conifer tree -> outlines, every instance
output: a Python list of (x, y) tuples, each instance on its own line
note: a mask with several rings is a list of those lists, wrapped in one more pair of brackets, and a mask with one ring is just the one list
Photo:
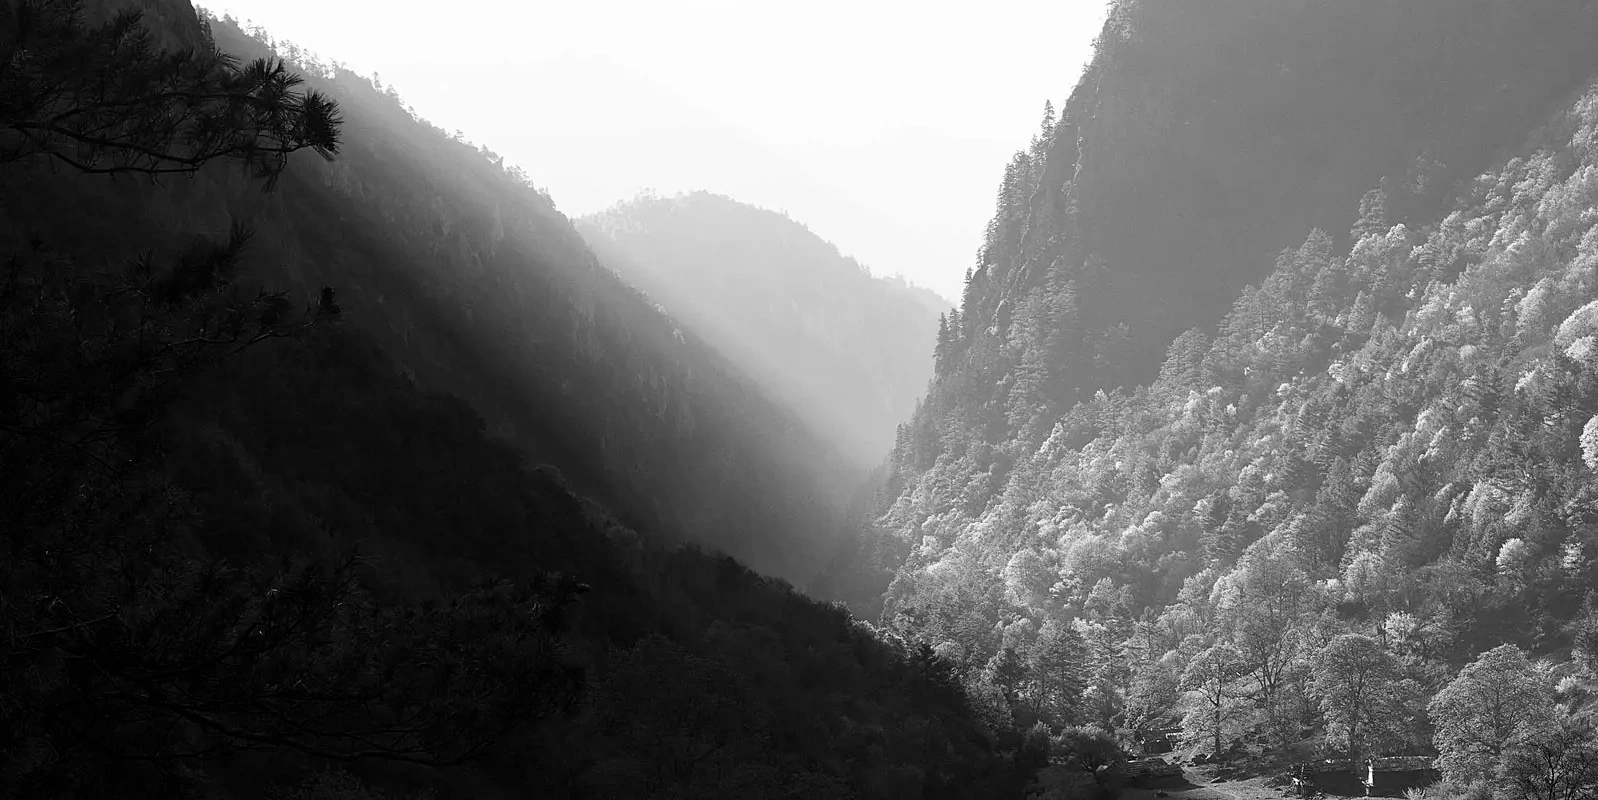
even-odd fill
[(307, 148), (330, 160), (339, 148), (340, 113), (337, 104), (316, 91), (298, 92), (303, 78), (288, 71), (283, 61), (261, 59), (242, 66), (216, 48), (171, 52), (159, 51), (138, 10), (123, 10), (98, 27), (84, 23), (82, 0), (5, 0), (0, 3), (0, 62), (0, 164), (42, 155), (83, 173), (162, 175), (193, 172), (212, 160), (236, 160), (268, 190), (287, 166), (290, 154)]
[(1074, 628), (1054, 620), (1044, 623), (1030, 649), (1028, 663), (1032, 676), (1033, 697), (1035, 713), (1062, 721), (1072, 721), (1077, 719), (1080, 712), (1083, 693), (1087, 687), (1087, 647), (1081, 636)]

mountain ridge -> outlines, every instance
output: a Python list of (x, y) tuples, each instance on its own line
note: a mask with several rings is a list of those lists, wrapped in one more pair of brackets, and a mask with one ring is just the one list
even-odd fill
[[(830, 543), (851, 525), (837, 510), (855, 478), (828, 445), (703, 344), (673, 338), (674, 324), (597, 261), (568, 220), (518, 172), (510, 172), (490, 152), (455, 140), (406, 111), (397, 94), (287, 43), (275, 43), (304, 69), (309, 85), (323, 89), (345, 106), (353, 145), (336, 162), (293, 163), (282, 181), (317, 209), (291, 207), (284, 193), (253, 195), (205, 186), (183, 187), (140, 208), (124, 199), (104, 210), (109, 218), (184, 219), (201, 231), (224, 232), (230, 218), (251, 219), (267, 252), (257, 262), (302, 294), (321, 284), (337, 285), (354, 306), (372, 310), (358, 321), (401, 355), (400, 363), (425, 383), (468, 397), (498, 434), (521, 442), (536, 458), (558, 462), (576, 484), (622, 511), (630, 525), (673, 539), (729, 549), (762, 569), (805, 583)], [(212, 22), (219, 45), (243, 57), (269, 54), (273, 47), (218, 19)], [(66, 217), (51, 217), (48, 196), (33, 207), (15, 206), (19, 220), (48, 231)], [(413, 198), (403, 186), (430, 186), (431, 198)], [(761, 506), (786, 497), (791, 505), (780, 513)], [(762, 543), (739, 539), (759, 530)], [(582, 402), (580, 391), (601, 402)], [(725, 469), (727, 457), (742, 468)], [(226, 175), (222, 187), (239, 185)]]
[(1398, 218), (1425, 222), (1461, 178), (1477, 174), (1504, 143), (1518, 140), (1591, 76), (1595, 65), (1583, 43), (1597, 26), (1588, 5), (1552, 0), (1512, 7), (1483, 0), (1471, 9), (1362, 3), (1340, 5), (1309, 0), (1273, 5), (1244, 0), (1202, 0), (1198, 3), (1120, 2), (1113, 8), (1089, 67), (1055, 120), (1052, 110), (1032, 145), (1013, 159), (1001, 188), (999, 207), (961, 303), (968, 335), (997, 323), (1000, 305), (1022, 303), (1058, 270), (1082, 292), (1080, 345), (1126, 367), (1083, 367), (1068, 381), (1087, 391), (1145, 382), (1154, 376), (1163, 347), (1185, 329), (1217, 323), (1243, 285), (1265, 276), (1278, 249), (1295, 246), (1312, 227), (1346, 231), (1362, 194), (1386, 176)]

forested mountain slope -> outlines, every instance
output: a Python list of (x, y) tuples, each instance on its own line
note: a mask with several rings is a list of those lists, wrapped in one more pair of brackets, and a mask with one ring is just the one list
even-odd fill
[[(729, 492), (793, 478), (738, 439), (738, 424), (773, 424), (758, 401), (704, 394), (738, 385), (689, 342), (662, 339), (690, 354), (646, 361), (666, 318), (624, 314), (647, 306), (600, 268), (544, 200), (471, 150), (397, 112), (398, 103), (348, 75), (311, 81), (350, 103), (333, 104), (272, 58), (231, 63), (210, 50), (207, 27), (177, 3), (153, 1), (146, 21), (96, 4), (89, 24), (75, 24), (76, 2), (0, 3), (0, 346), (0, 796), (36, 798), (779, 798), (1018, 797), (1049, 751), (998, 720), (977, 718), (943, 659), (719, 555), (673, 546), (655, 530), (635, 531), (540, 461), (584, 454), (585, 441), (544, 436), (573, 413), (549, 402), (562, 391), (610, 389), (587, 400), (612, 438), (601, 443), (650, 467), (657, 446), (685, 473), (712, 456), (755, 474)], [(525, 381), (483, 387), (482, 376), (540, 367), (552, 390), (520, 396)], [(752, 493), (745, 513), (782, 536), (781, 502)], [(241, 53), (260, 52), (226, 21), (210, 19), (210, 31)], [(540, 316), (519, 329), (484, 284)], [(735, 419), (697, 439), (688, 424), (721, 414)], [(440, 387), (459, 389), (496, 417), (496, 424)], [(628, 406), (646, 388), (656, 406)]]
[(788, 217), (703, 191), (673, 198), (641, 197), (580, 220), (579, 228), (607, 266), (665, 306), (670, 314), (756, 378), (812, 426), (831, 435), (836, 445), (863, 466), (877, 466), (893, 445), (893, 430), (909, 417), (932, 375), (932, 347), (943, 309), (932, 309), (904, 282), (875, 278), (854, 260)]
[[(1341, 236), (1353, 224), (1361, 195), (1387, 177), (1392, 213), (1411, 224), (1434, 217), (1455, 182), (1475, 175), (1581, 87), (1597, 64), (1598, 13), (1586, 0), (1417, 0), (1122, 0), (1114, 5), (1093, 61), (1058, 115), (1050, 111), (1037, 140), (1010, 163), (998, 195), (998, 208), (963, 298), (958, 349), (976, 348), (986, 369), (972, 378), (992, 388), (1006, 371), (1038, 371), (1039, 386), (1004, 386), (988, 394), (998, 414), (1017, 406), (1045, 404), (1055, 413), (1097, 389), (1152, 380), (1165, 346), (1186, 328), (1217, 323), (1243, 285), (1263, 279), (1277, 249), (1296, 246), (1314, 226)], [(1024, 330), (1029, 317), (1049, 317), (1047, 341)]]
[[(1121, 188), (1109, 207), (1163, 181), (1160, 163), (1113, 162), (1124, 172), (1091, 176), (1093, 158), (1083, 154), (1073, 181), (1060, 174), (1060, 148), (1087, 150), (1114, 113), (1080, 121), (1073, 110), (1006, 177), (1006, 197), (1031, 197), (1030, 205), (1001, 204), (987, 258), (968, 288), (960, 340), (941, 342), (934, 390), (901, 438), (880, 523), (883, 548), (907, 555), (885, 596), (884, 625), (931, 642), (960, 663), (970, 691), (1023, 724), (1093, 721), (1129, 736), (1177, 723), (1197, 751), (1268, 760), (1312, 736), (1332, 755), (1437, 753), (1451, 792), (1477, 781), (1502, 797), (1532, 797), (1538, 758), (1568, 757), (1556, 780), (1589, 788), (1597, 777), (1568, 764), (1592, 757), (1598, 655), (1598, 144), (1598, 85), (1521, 137), (1499, 141), (1505, 161), (1425, 202), (1404, 183), (1376, 181), (1396, 161), (1359, 160), (1368, 192), (1320, 220), (1348, 224), (1302, 236), (1260, 284), (1244, 289), (1216, 330), (1190, 329), (1168, 346), (1156, 381), (1049, 406), (1048, 383), (1082, 374), (1081, 313), (1096, 296), (1071, 269), (1024, 254), (1050, 240), (1078, 256), (1092, 251), (1089, 221), (1048, 240), (1038, 209), (1073, 201), (1086, 220), (1093, 180)], [(1169, 95), (1174, 124), (1198, 129), (1226, 117), (1261, 150), (1252, 174), (1277, 181), (1282, 209), (1250, 218), (1273, 237), (1307, 224), (1289, 190), (1316, 161), (1272, 162), (1273, 121), (1362, 107), (1355, 93), (1392, 91), (1352, 79), (1356, 55), (1387, 65), (1437, 102), (1414, 108), (1393, 147), (1417, 146), (1456, 111), (1492, 121), (1585, 75), (1569, 63), (1534, 86), (1520, 69), (1561, 49), (1562, 37), (1589, 19), (1586, 4), (1454, 4), (1427, 19), (1461, 29), (1441, 40), (1411, 39), (1401, 60), (1350, 31), (1412, 30), (1386, 12), (1434, 3), (1128, 3), (1118, 7), (1096, 65), (1073, 100), (1103, 109), (1146, 109), (1141, 82), (1163, 64), (1145, 44), (1166, 41), (1180, 55), (1236, 26), (1230, 80), (1210, 88), (1271, 98), (1279, 77), (1297, 73), (1296, 51), (1343, 53), (1345, 71), (1318, 78), (1268, 120), (1249, 116), (1265, 106), (1215, 102), (1195, 85)], [(1502, 24), (1507, 39), (1539, 30), (1553, 42), (1545, 53), (1491, 65), (1458, 44)], [(1238, 194), (1185, 181), (1211, 165), (1195, 163), (1174, 180), (1170, 203), (1196, 218), (1223, 212)], [(1327, 123), (1318, 141), (1357, 142), (1395, 122), (1354, 113)], [(1455, 153), (1465, 165), (1514, 124), (1471, 131), (1480, 141)], [(1260, 51), (1282, 60), (1262, 73), (1248, 63)], [(1169, 133), (1158, 126), (1123, 133), (1138, 142)], [(1156, 244), (1192, 230), (1148, 231)], [(1478, 90), (1518, 85), (1522, 98)], [(1143, 268), (1176, 269), (1150, 254)], [(1106, 250), (1108, 273), (1127, 268)]]
[[(276, 193), (264, 194), (221, 169), (157, 190), (108, 193), (97, 185), (80, 191), (17, 185), (6, 208), (13, 224), (65, 239), (84, 218), (115, 233), (119, 248), (159, 245), (168, 230), (224, 234), (233, 219), (247, 219), (256, 230), (258, 278), (302, 295), (326, 283), (363, 312), (354, 319), (423, 385), (468, 399), (495, 431), (541, 461), (558, 464), (576, 484), (612, 505), (627, 522), (650, 535), (720, 547), (763, 571), (804, 583), (845, 527), (840, 500), (859, 476), (832, 446), (733, 367), (600, 264), (565, 217), (521, 175), (506, 170), (495, 155), (458, 141), (407, 111), (396, 94), (285, 43), (279, 48), (307, 81), (343, 106), (347, 144), (337, 160), (296, 159), (279, 180)], [(264, 31), (251, 35), (217, 19), (211, 25), (220, 47), (246, 59), (269, 53)], [(102, 237), (81, 235), (77, 255), (94, 256)]]

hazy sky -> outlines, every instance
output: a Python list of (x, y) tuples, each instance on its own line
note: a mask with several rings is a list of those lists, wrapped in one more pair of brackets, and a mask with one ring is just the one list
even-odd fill
[(393, 85), (421, 115), (522, 165), (569, 216), (583, 215), (650, 189), (664, 195), (703, 188), (787, 213), (881, 275), (899, 274), (956, 299), (992, 210), (1004, 164), (1036, 132), (1045, 99), (1059, 106), (1075, 84), (1105, 14), (1103, 0), (989, 0), (961, 4), (896, 0), (811, 0), (781, 4), (760, 0), (592, 0), (417, 3), (338, 0), (197, 0), (198, 5), (263, 25), (272, 33)]

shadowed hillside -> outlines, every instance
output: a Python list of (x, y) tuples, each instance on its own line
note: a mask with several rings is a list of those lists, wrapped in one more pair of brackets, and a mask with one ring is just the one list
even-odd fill
[[(696, 338), (676, 335), (678, 324), (599, 263), (570, 224), (526, 177), (505, 169), (496, 156), (454, 139), (406, 111), (397, 94), (285, 43), (279, 48), (315, 88), (342, 105), (347, 146), (336, 161), (296, 160), (281, 177), (276, 193), (263, 194), (221, 168), (164, 189), (71, 182), (17, 184), (7, 209), (13, 224), (66, 241), (84, 216), (106, 233), (76, 237), (75, 255), (98, 258), (108, 238), (123, 252), (181, 242), (192, 233), (225, 234), (232, 220), (247, 220), (256, 229), (256, 277), (302, 297), (327, 283), (360, 312), (354, 319), (424, 385), (468, 399), (496, 434), (515, 442), (534, 458), (560, 465), (576, 484), (615, 506), (627, 522), (654, 536), (720, 547), (763, 570), (801, 582), (808, 580), (820, 556), (844, 528), (840, 499), (859, 477), (832, 446)], [(219, 46), (246, 59), (269, 54), (268, 44), (216, 20), (211, 24)]]
[(0, 501), (0, 796), (36, 798), (653, 798), (1018, 796), (1042, 759), (1016, 756), (1021, 733), (977, 719), (944, 660), (923, 644), (893, 638), (728, 557), (677, 542), (718, 543), (777, 573), (804, 575), (836, 535), (847, 471), (802, 425), (603, 267), (527, 179), (406, 113), (394, 94), (283, 44), (286, 64), (227, 20), (199, 20), (178, 3), (151, 3), (147, 19), (67, 2), (0, 2)]

